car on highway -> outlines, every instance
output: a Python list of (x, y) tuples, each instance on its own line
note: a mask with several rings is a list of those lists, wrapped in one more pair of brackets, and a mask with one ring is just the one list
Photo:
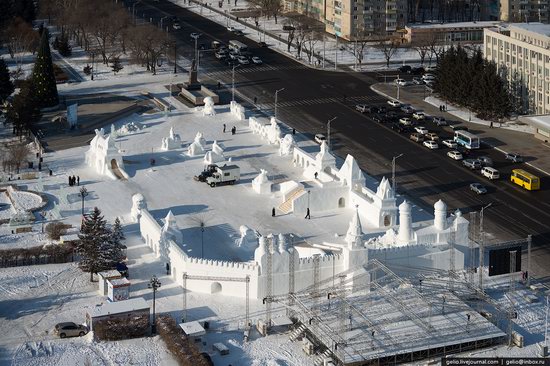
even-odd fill
[(259, 47), (262, 48), (267, 48), (268, 46), (266, 42), (261, 41), (261, 42), (258, 43)]
[(447, 124), (446, 118), (437, 116), (433, 118), (433, 122), (438, 126), (446, 126)]
[(493, 161), (490, 157), (486, 156), (481, 156), (476, 159), (479, 160), (483, 167), (492, 167), (493, 165)]
[(257, 65), (261, 65), (263, 62), (259, 57), (255, 56), (252, 57), (252, 62)]
[(465, 126), (460, 124), (455, 124), (450, 126), (453, 131), (457, 131), (461, 130), (464, 131), (468, 131), (468, 127)]
[(251, 63), (250, 62), (247, 57), (243, 56), (238, 56), (237, 59), (239, 63), (239, 64), (243, 65), (247, 65)]
[(401, 107), (401, 110), (407, 114), (412, 114), (416, 111), (415, 110), (412, 106), (408, 105)]
[(462, 160), (463, 158), (462, 154), (459, 151), (453, 150), (447, 152), (447, 156), (454, 160)]
[(382, 113), (386, 113), (387, 112), (387, 108), (384, 106), (379, 106), (377, 109), (377, 113), (382, 114)]
[(401, 106), (401, 103), (399, 101), (393, 100), (388, 100), (387, 103), (388, 104), (391, 106), (396, 108)]
[(425, 120), (426, 118), (426, 116), (424, 112), (420, 111), (417, 111), (413, 113), (412, 117), (417, 120)]
[(419, 77), (413, 77), (412, 82), (415, 85), (423, 85), (426, 83)]
[(419, 143), (424, 141), (424, 136), (418, 133), (412, 133), (409, 137), (411, 140)]
[(172, 24), (173, 29), (177, 30), (181, 29), (181, 26), (179, 20), (174, 20)]
[(448, 147), (448, 148), (455, 149), (457, 148), (457, 143), (453, 140), (447, 139), (442, 141), (442, 144)]
[(439, 146), (436, 141), (426, 140), (428, 141), (424, 141), (423, 144), (424, 146), (430, 149), (438, 149), (439, 147)]
[(485, 177), (491, 180), (495, 180), (500, 178), (500, 174), (498, 170), (494, 168), (487, 166), (488, 167), (483, 167), (481, 170), (481, 174)]
[(232, 26), (228, 26), (226, 29), (231, 32), (233, 32), (237, 29), (236, 28)]
[(481, 169), (482, 167), (480, 162), (476, 159), (464, 159), (462, 163), (464, 166), (469, 168), (473, 170)]
[(355, 107), (356, 110), (362, 113), (369, 113), (373, 110), (368, 105), (364, 104), (357, 104)]
[(479, 183), (474, 183), (470, 184), (470, 190), (480, 195), (482, 194), (486, 194), (487, 192), (487, 191), (486, 187)]
[(216, 58), (222, 60), (220, 59), (225, 59), (227, 57), (227, 53), (225, 52), (221, 52), (221, 50), (217, 52), (216, 51), (215, 56)]
[(314, 137), (314, 139), (317, 143), (322, 144), (323, 141), (326, 141), (326, 139), (325, 135), (321, 134), (316, 134)]
[(523, 158), (520, 154), (514, 153), (506, 153), (505, 155), (505, 159), (508, 160), (509, 160), (515, 163), (519, 163), (523, 162)]
[(233, 31), (233, 34), (237, 36), (244, 36), (244, 32), (242, 30), (236, 29), (238, 30)]
[(374, 115), (372, 118), (373, 121), (378, 123), (382, 123), (386, 122), (384, 118), (382, 116), (378, 115)]
[(54, 329), (54, 333), (61, 338), (72, 337), (82, 337), (88, 333), (88, 329), (85, 325), (79, 324), (72, 322), (63, 322), (55, 325)]
[(437, 141), (439, 140), (439, 136), (436, 133), (432, 132), (430, 133), (428, 133), (425, 135), (426, 139), (433, 141)]
[(194, 32), (190, 34), (190, 37), (193, 39), (200, 37), (202, 35), (199, 33)]
[(406, 126), (408, 126), (412, 125), (412, 120), (410, 118), (406, 117), (403, 117), (399, 119), (399, 124)]
[(413, 129), (418, 133), (423, 135), (427, 135), (429, 133), (428, 129), (423, 126), (418, 126)]

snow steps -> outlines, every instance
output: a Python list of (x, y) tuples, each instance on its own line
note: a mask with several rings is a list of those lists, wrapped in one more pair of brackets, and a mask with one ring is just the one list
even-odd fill
[(304, 333), (305, 333), (306, 329), (306, 327), (302, 324), (300, 324), (297, 328), (292, 331), (289, 336), (289, 339), (294, 342), (295, 341), (299, 338), (301, 338)]
[(282, 203), (279, 207), (279, 210), (286, 214), (290, 212), (292, 209), (292, 204), (294, 199), (295, 199), (304, 192), (304, 188), (303, 187), (299, 187), (293, 192), (289, 195), (286, 201)]
[(314, 360), (314, 365), (317, 366), (323, 366), (326, 359), (332, 359), (330, 351), (327, 348), (324, 352), (318, 355), (317, 356)]

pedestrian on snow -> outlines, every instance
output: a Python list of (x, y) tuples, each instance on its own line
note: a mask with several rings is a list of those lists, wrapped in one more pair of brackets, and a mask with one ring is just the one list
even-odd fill
[(77, 176), (77, 186), (79, 186), (80, 178), (81, 177)]
[(38, 170), (41, 171), (42, 167), (42, 165), (39, 161), (38, 166)]
[(227, 132), (226, 131), (226, 124), (223, 124), (223, 133)]
[(292, 130), (292, 134), (295, 135), (296, 131), (294, 127)]
[(276, 215), (276, 211), (274, 206), (272, 209), (272, 217), (275, 217)]
[(254, 97), (254, 104), (258, 103), (257, 102), (257, 97)]
[(53, 174), (53, 172), (50, 168), (49, 170), (49, 176), (52, 176)]
[(217, 89), (220, 89), (221, 87), (221, 82), (218, 82), (217, 85)]
[(72, 177), (70, 176), (69, 175), (68, 180), (69, 186), (72, 186)]
[(310, 219), (310, 208), (308, 207), (306, 211), (306, 214), (305, 219)]
[(237, 127), (233, 126), (231, 132), (232, 130), (232, 135), (235, 135), (236, 133), (236, 128)]
[(440, 105), (439, 107), (440, 113), (442, 110), (442, 105)]
[(493, 121), (491, 121), (490, 124), (490, 128), (493, 128)]
[(318, 172), (315, 172), (314, 175), (314, 176), (316, 180), (318, 176)]
[(76, 185), (76, 178), (73, 174), (72, 180), (73, 182), (73, 186)]

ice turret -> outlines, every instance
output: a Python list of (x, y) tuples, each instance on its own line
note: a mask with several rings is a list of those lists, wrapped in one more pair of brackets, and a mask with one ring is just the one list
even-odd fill
[(412, 226), (411, 207), (409, 203), (405, 200), (399, 207), (399, 222), (400, 220), (398, 235), (398, 239), (402, 242), (410, 242), (412, 239)]
[(446, 229), (447, 223), (447, 206), (442, 200), (438, 200), (434, 205), (434, 224), (435, 228), (439, 231), (442, 231)]
[(356, 205), (356, 210), (351, 219), (348, 230), (345, 239), (349, 249), (357, 248), (362, 246), (362, 229), (361, 225), (358, 211), (358, 207)]

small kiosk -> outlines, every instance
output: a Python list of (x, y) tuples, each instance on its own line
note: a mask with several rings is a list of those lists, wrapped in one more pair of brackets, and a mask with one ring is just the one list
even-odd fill
[(107, 295), (108, 290), (108, 286), (107, 281), (113, 279), (118, 279), (122, 278), (122, 275), (116, 270), (108, 270), (110, 271), (106, 271), (100, 272), (98, 273), (99, 279), (99, 292), (101, 296), (103, 296)]
[(108, 300), (111, 302), (115, 302), (129, 299), (129, 293), (130, 283), (128, 279), (123, 277), (116, 279), (111, 279), (107, 280), (108, 288)]
[(201, 340), (201, 336), (205, 335), (207, 333), (206, 332), (203, 326), (197, 321), (191, 321), (193, 322), (180, 323), (179, 325), (182, 329), (185, 335), (191, 338), (196, 342), (200, 342)]

